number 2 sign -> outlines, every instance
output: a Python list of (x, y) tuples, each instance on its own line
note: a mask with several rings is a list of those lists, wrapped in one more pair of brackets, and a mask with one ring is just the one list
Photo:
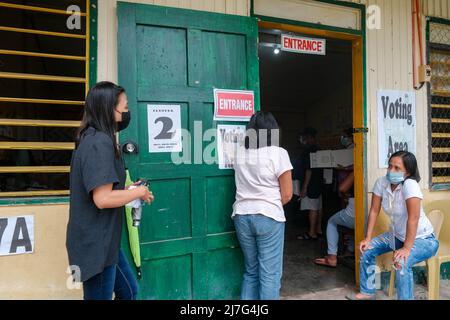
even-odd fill
[(148, 119), (149, 145), (149, 153), (177, 152), (182, 152), (181, 131), (181, 124), (180, 105), (151, 105), (147, 105)]

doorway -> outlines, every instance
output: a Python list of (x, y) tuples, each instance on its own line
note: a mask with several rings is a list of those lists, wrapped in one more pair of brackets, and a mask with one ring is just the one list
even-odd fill
[[(302, 156), (304, 148), (299, 142), (300, 133), (307, 128), (313, 128), (317, 131), (316, 140), (320, 150), (329, 150), (344, 149), (340, 139), (344, 132), (363, 125), (362, 61), (361, 39), (357, 36), (342, 34), (335, 32), (269, 22), (259, 22), (259, 44), (258, 48), (260, 75), (261, 110), (271, 112), (277, 120), (280, 127), (280, 146), (287, 150), (294, 166)], [(362, 193), (363, 179), (362, 163), (363, 145), (363, 134), (353, 133), (355, 147), (353, 155), (355, 174), (355, 212), (359, 213), (355, 219), (355, 229), (339, 228), (340, 239), (338, 256), (347, 252), (346, 257), (340, 257), (337, 269), (314, 265), (314, 258), (323, 257), (327, 252), (326, 228), (328, 219), (345, 206), (340, 200), (338, 189), (337, 169), (323, 169), (327, 180), (322, 186), (322, 228), (323, 236), (316, 240), (298, 240), (298, 236), (309, 230), (308, 210), (301, 210), (299, 197), (294, 195), (293, 199), (285, 208), (287, 222), (286, 227), (283, 276), (281, 294), (285, 298), (301, 296), (316, 292), (354, 285), (358, 280), (358, 255), (348, 255), (347, 248), (361, 240), (364, 222)], [(318, 38), (326, 40), (326, 55), (318, 55), (284, 51), (280, 50), (281, 35), (300, 37)]]

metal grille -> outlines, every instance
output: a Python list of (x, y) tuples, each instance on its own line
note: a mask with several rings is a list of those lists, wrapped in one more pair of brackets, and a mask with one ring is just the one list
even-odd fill
[(430, 89), (431, 97), (430, 126), (431, 130), (432, 180), (433, 185), (450, 184), (450, 26), (433, 23), (430, 26), (430, 49), (429, 54), (432, 73)]
[[(90, 0), (80, 0), (20, 1), (26, 3), (20, 4), (10, 0), (0, 0), (0, 31), (2, 40), (0, 44), (0, 121), (0, 197), (69, 195), (68, 180), (70, 153), (74, 148), (73, 133), (80, 123), (80, 117), (89, 83)], [(82, 10), (76, 14), (81, 17), (82, 28), (68, 29), (65, 21), (74, 14), (65, 10), (74, 3)], [(18, 18), (8, 19), (8, 15)]]
[(430, 42), (436, 44), (449, 45), (450, 43), (450, 25), (446, 25), (437, 23), (430, 23)]

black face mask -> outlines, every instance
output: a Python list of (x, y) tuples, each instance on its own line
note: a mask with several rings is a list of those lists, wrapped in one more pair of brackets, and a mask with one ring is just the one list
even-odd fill
[(118, 129), (118, 131), (121, 131), (127, 128), (131, 120), (131, 115), (130, 111), (126, 111), (128, 112), (123, 112), (121, 113), (122, 117), (122, 121), (121, 121), (117, 123)]

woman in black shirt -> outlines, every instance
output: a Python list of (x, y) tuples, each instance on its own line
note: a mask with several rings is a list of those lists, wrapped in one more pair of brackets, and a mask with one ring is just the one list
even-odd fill
[(69, 260), (75, 281), (83, 282), (84, 299), (112, 299), (114, 293), (116, 299), (136, 299), (137, 282), (120, 247), (121, 231), (124, 212), (124, 205), (136, 199), (141, 199), (149, 204), (154, 198), (146, 186), (139, 186), (133, 189), (125, 188), (125, 170), (120, 150), (116, 141), (116, 133), (129, 125), (130, 117), (125, 90), (111, 82), (100, 82), (91, 89), (87, 95), (83, 119), (77, 135), (76, 148), (72, 156), (70, 178), (70, 209), (66, 243)]

